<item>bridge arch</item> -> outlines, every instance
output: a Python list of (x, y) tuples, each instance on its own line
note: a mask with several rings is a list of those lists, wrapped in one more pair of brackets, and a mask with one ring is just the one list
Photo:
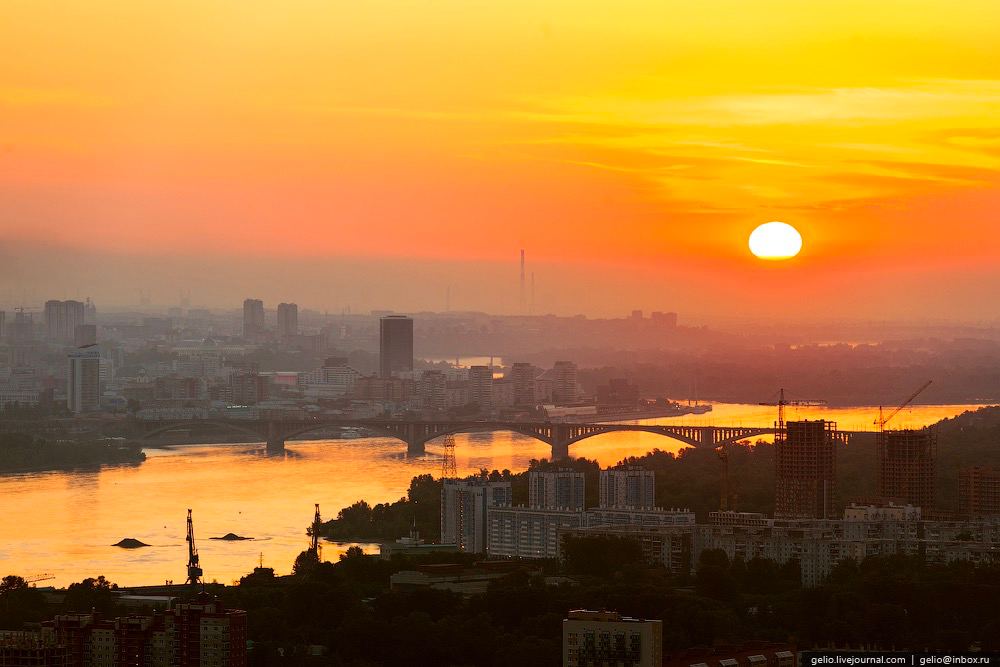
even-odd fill
[(550, 436), (544, 435), (541, 431), (528, 428), (520, 428), (513, 424), (477, 424), (473, 423), (433, 433), (423, 440), (424, 445), (440, 438), (461, 433), (488, 432), (510, 432), (525, 436), (539, 441), (552, 446), (552, 440)]
[(700, 441), (696, 440), (681, 433), (655, 426), (631, 425), (610, 425), (605, 429), (595, 430), (582, 433), (569, 439), (566, 444), (568, 446), (587, 439), (611, 433), (622, 432), (630, 432), (649, 433), (672, 439), (680, 442), (685, 445), (692, 447), (699, 447), (704, 444)]
[(399, 432), (372, 424), (367, 424), (363, 422), (336, 424), (326, 423), (320, 423), (312, 424), (285, 432), (280, 435), (284, 441), (292, 440), (299, 436), (312, 432), (325, 429), (338, 428), (356, 428), (372, 432), (381, 437), (385, 437), (407, 442), (405, 436)]
[(266, 441), (267, 434), (250, 426), (244, 426), (228, 420), (196, 419), (167, 424), (142, 433), (138, 439), (142, 440), (146, 440), (160, 434), (174, 430), (183, 428), (201, 426), (215, 426), (224, 429), (252, 436), (256, 440)]

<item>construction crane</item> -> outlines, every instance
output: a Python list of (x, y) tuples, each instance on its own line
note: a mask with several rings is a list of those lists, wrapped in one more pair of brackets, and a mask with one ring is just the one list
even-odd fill
[(310, 544), (309, 551), (316, 556), (317, 561), (321, 560), (321, 545), (319, 539), (322, 526), (322, 521), (320, 511), (320, 506), (316, 502), (314, 517), (312, 525), (307, 530), (307, 534), (310, 538)]
[(784, 434), (785, 414), (785, 406), (799, 406), (814, 407), (826, 405), (827, 401), (819, 399), (810, 399), (788, 400), (785, 397), (785, 393), (783, 388), (779, 389), (778, 402), (760, 402), (759, 405), (768, 406), (778, 406), (778, 417), (776, 429), (779, 435)]
[(886, 416), (883, 415), (883, 409), (881, 405), (879, 408), (879, 415), (874, 424), (877, 428), (878, 433), (882, 433), (886, 424), (932, 384), (933, 380), (929, 380), (907, 398), (905, 401)]
[(203, 584), (202, 576), (203, 572), (199, 562), (199, 556), (195, 542), (193, 526), (192, 510), (188, 508), (187, 519), (187, 529), (186, 540), (188, 544), (189, 559), (187, 567), (187, 577), (186, 584), (194, 585)]
[(38, 583), (36, 582), (55, 579), (54, 575), (47, 573), (39, 573), (25, 578), (25, 582), (31, 584)]

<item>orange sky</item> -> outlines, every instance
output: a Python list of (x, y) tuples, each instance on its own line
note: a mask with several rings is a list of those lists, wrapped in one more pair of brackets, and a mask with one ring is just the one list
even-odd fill
[[(822, 313), (883, 312), (872, 304), (887, 301), (892, 315), (982, 316), (977, 302), (1000, 291), (1000, 5), (996, 0), (839, 2), (762, 1), (646, 2), (291, 1), (57, 2), (7, 0), (0, 8), (0, 223), (7, 266), (0, 275), (14, 293), (26, 283), (55, 294), (82, 291), (109, 302), (133, 302), (138, 280), (168, 303), (181, 287), (225, 303), (247, 294), (296, 299), (314, 307), (439, 308), (445, 285), (456, 284), (456, 306), (509, 312), (517, 249), (525, 246), (539, 279), (541, 309), (562, 312), (616, 313), (634, 307), (705, 312), (781, 307), (782, 300), (826, 301)], [(806, 243), (800, 258), (781, 265), (754, 260), (745, 239), (756, 224), (776, 218), (799, 227)], [(395, 263), (400, 276), (360, 289), (360, 280)], [(212, 281), (238, 284), (206, 287), (192, 267), (213, 260)], [(325, 265), (341, 292), (333, 297), (316, 286)], [(144, 266), (122, 280), (114, 268)], [(267, 268), (255, 279), (247, 260)]]

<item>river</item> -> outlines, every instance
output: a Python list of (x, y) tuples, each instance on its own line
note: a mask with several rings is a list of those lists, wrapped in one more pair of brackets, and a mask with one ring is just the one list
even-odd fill
[[(318, 501), (325, 517), (362, 498), (374, 504), (402, 497), (413, 475), (441, 473), (440, 443), (429, 443), (427, 456), (407, 459), (403, 443), (385, 438), (291, 442), (284, 456), (267, 456), (259, 445), (235, 444), (197, 445), (147, 450), (147, 460), (140, 465), (67, 472), (37, 472), (0, 476), (0, 575), (13, 574), (32, 578), (51, 574), (37, 585), (64, 585), (100, 574), (121, 585), (159, 584), (169, 580), (183, 582), (186, 567), (185, 520), (188, 507), (194, 511), (196, 537), (206, 580), (230, 583), (253, 569), (260, 561), (280, 574), (288, 573), (296, 555), (307, 546), (306, 530)], [(516, 433), (466, 433), (455, 437), (458, 473), (467, 475), (481, 468), (522, 471), (531, 459), (550, 456), (549, 446)], [(676, 441), (652, 434), (619, 432), (595, 437), (572, 445), (571, 454), (596, 459), (605, 465), (657, 448), (674, 451), (681, 447)], [(755, 405), (716, 404), (710, 414), (645, 421), (649, 423), (709, 425), (767, 425), (775, 420), (775, 408)], [(788, 419), (833, 419), (845, 430), (870, 430), (878, 408), (788, 408)], [(903, 411), (892, 421), (895, 427), (919, 427), (981, 406), (919, 406)], [(132, 550), (109, 546), (128, 536), (153, 546)], [(324, 559), (334, 559), (350, 545), (324, 544)], [(255, 539), (236, 542), (210, 540), (230, 532)], [(378, 550), (374, 545), (363, 545), (367, 551)]]

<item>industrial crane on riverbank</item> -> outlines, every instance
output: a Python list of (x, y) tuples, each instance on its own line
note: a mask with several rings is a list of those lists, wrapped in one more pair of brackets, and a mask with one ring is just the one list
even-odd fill
[(188, 508), (187, 521), (187, 529), (186, 540), (188, 544), (188, 548), (189, 558), (187, 568), (187, 577), (186, 584), (194, 585), (203, 584), (202, 576), (204, 572), (200, 566), (198, 551), (195, 543), (192, 514), (192, 510)]

